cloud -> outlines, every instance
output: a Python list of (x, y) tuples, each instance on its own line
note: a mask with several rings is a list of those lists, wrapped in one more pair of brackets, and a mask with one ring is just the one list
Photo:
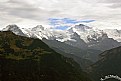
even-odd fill
[(47, 19), (51, 22), (49, 22), (51, 26), (57, 29), (63, 29), (61, 30), (66, 29), (76, 24), (83, 23), (88, 23), (96, 21), (94, 20), (80, 20), (67, 18), (51, 18)]
[(121, 0), (101, 0), (97, 2), (107, 4), (107, 7), (112, 8), (121, 8)]
[(37, 20), (39, 20), (37, 21), (46, 19), (53, 14), (58, 13), (58, 11), (50, 11), (41, 9), (31, 4), (27, 3), (23, 1), (13, 0), (11, 0), (7, 2), (6, 3), (1, 5), (0, 7), (2, 7), (0, 10), (2, 10), (8, 14), (9, 15), (15, 16), (21, 18), (32, 19)]
[(61, 30), (65, 29), (78, 22), (78, 21), (67, 18), (50, 18), (48, 19), (50, 24), (52, 27), (52, 28), (59, 29), (63, 29)]
[(98, 2), (105, 3), (120, 3), (121, 1), (121, 0), (98, 0)]
[[(48, 25), (50, 24), (48, 20), (50, 18), (62, 18), (60, 19), (68, 18), (64, 20), (69, 24), (74, 24), (79, 22), (72, 19), (80, 20), (90, 20), (85, 22), (90, 22), (92, 21), (89, 19), (96, 20), (97, 24), (100, 22), (105, 22), (104, 24), (108, 23), (112, 24), (112, 21), (116, 23), (120, 26), (121, 24), (119, 21), (121, 22), (121, 15), (120, 17), (121, 11), (121, 0), (0, 0), (0, 18), (4, 21), (1, 21), (0, 25), (3, 26), (10, 23), (17, 24), (17, 23), (22, 24), (20, 25), (24, 27), (28, 26), (26, 24), (31, 27), (30, 25), (33, 24), (41, 24)], [(115, 24), (113, 24), (114, 27), (111, 28), (115, 28), (115, 25)], [(64, 23), (59, 23), (62, 24)], [(82, 21), (84, 22), (86, 21)], [(93, 23), (95, 23), (94, 21)]]
[(58, 26), (55, 28), (53, 29), (65, 30), (70, 27), (68, 26)]
[(81, 20), (81, 22), (86, 23), (94, 22), (96, 20)]
[(54, 25), (59, 24), (61, 23), (62, 24), (75, 24), (80, 22), (82, 22), (75, 19), (65, 18), (49, 18), (51, 24), (56, 24)]
[(113, 4), (108, 6), (108, 7), (113, 8), (120, 8), (121, 10), (121, 3), (115, 3)]

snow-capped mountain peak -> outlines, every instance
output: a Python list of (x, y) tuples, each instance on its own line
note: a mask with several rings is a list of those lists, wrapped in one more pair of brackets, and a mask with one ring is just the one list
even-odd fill
[[(70, 45), (84, 49), (88, 48), (95, 49), (103, 50), (114, 47), (119, 46), (121, 41), (121, 30), (105, 30), (95, 29), (92, 27), (91, 27), (81, 24), (77, 25), (73, 26), (75, 27), (70, 27), (69, 29), (65, 30), (61, 30), (46, 28), (41, 25), (37, 25), (36, 27), (30, 29), (24, 28), (20, 28), (16, 25), (8, 25), (5, 29), (4, 27), (3, 31), (11, 31), (16, 34), (18, 35), (25, 36), (33, 38), (38, 38), (42, 40), (44, 38), (46, 38), (48, 40), (57, 40), (61, 42), (64, 42)], [(119, 41), (116, 41), (117, 40)]]
[(3, 31), (12, 31), (20, 29), (19, 28), (17, 25), (13, 24), (14, 25), (9, 25), (5, 27), (7, 28), (3, 28)]
[[(69, 29), (67, 30), (71, 33), (72, 33), (76, 32), (80, 37), (82, 39), (87, 43), (91, 41), (92, 40), (96, 40), (103, 37), (104, 33), (103, 30), (95, 29), (94, 29), (91, 27), (81, 24), (77, 25), (73, 27), (72, 27)], [(106, 34), (106, 33), (105, 32), (105, 34)]]
[(114, 38), (112, 39), (119, 41), (117, 42), (121, 42), (121, 30), (113, 29), (105, 29), (104, 32), (107, 33), (107, 34), (109, 38)]
[(68, 31), (73, 33), (76, 32), (77, 34), (77, 31), (82, 32), (84, 32), (88, 30), (92, 29), (92, 28), (82, 24), (78, 24), (80, 25), (75, 25), (75, 26), (68, 29)]
[(25, 35), (22, 31), (17, 25), (13, 24), (14, 25), (9, 25), (5, 27), (7, 28), (3, 28), (2, 31), (11, 31), (17, 35), (25, 36)]
[(32, 31), (42, 31), (46, 29), (41, 25), (37, 25), (36, 27), (32, 28)]
[(79, 29), (83, 31), (88, 30), (86, 29), (90, 29), (92, 28), (83, 24), (78, 24), (80, 25), (75, 25), (74, 28)]

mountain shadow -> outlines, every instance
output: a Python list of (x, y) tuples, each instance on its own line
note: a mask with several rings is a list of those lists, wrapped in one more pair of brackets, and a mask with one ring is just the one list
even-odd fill
[[(120, 77), (121, 77), (121, 47), (119, 47), (109, 50), (106, 51), (101, 54), (100, 55), (100, 60), (94, 64), (90, 67), (89, 66), (88, 70), (92, 78), (96, 81), (98, 81), (102, 78), (103, 78), (108, 75), (116, 75)], [(111, 79), (110, 79), (112, 81), (116, 81)], [(109, 81), (108, 79), (107, 81)]]

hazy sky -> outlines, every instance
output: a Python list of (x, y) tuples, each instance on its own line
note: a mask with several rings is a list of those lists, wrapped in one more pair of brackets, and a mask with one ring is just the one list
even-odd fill
[[(1, 28), (4, 27), (9, 24), (16, 24), (21, 27), (33, 27), (39, 24), (39, 25), (43, 25), (47, 27), (50, 27), (55, 25), (55, 23), (58, 27), (63, 26), (65, 27), (67, 26), (71, 26), (75, 24), (82, 23), (86, 24), (87, 25), (96, 27), (102, 29), (102, 28), (121, 29), (121, 0), (0, 0), (0, 26)], [(59, 26), (58, 24), (59, 24), (61, 25)], [(54, 20), (56, 21), (53, 21)]]

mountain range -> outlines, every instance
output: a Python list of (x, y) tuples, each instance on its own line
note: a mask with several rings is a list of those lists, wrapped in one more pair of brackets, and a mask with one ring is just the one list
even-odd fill
[(105, 29), (103, 30), (95, 29), (92, 27), (91, 27), (81, 24), (77, 25), (73, 26), (75, 27), (71, 27), (65, 30), (61, 30), (46, 28), (41, 25), (35, 26), (37, 27), (30, 28), (26, 29), (28, 28), (20, 28), (16, 25), (9, 25), (5, 28), (2, 29), (2, 31), (6, 31), (9, 30), (18, 35), (25, 36), (33, 38), (38, 38), (42, 40), (44, 38), (48, 40), (56, 40), (62, 42), (63, 42), (72, 46), (83, 49), (94, 49), (103, 51), (113, 48), (117, 47), (121, 45), (121, 30), (113, 29)]
[(91, 80), (85, 72), (83, 72), (79, 65), (72, 59), (65, 57), (62, 55), (56, 52), (43, 42), (42, 41), (38, 39), (30, 38), (25, 37), (16, 35), (10, 31), (2, 32), (0, 32), (0, 81), (91, 81)]
[[(31, 81), (35, 80), (38, 81), (90, 81), (98, 81), (102, 78), (108, 75), (118, 75), (120, 78), (121, 72), (121, 46), (120, 40), (121, 30), (111, 29), (100, 30), (98, 29), (94, 29), (91, 27), (86, 26), (82, 24), (81, 24), (70, 28), (66, 30), (62, 30), (48, 29), (44, 27), (41, 25), (35, 26), (37, 27), (26, 29), (24, 28), (20, 28), (16, 25), (9, 25), (0, 32), (0, 67), (0, 76), (1, 74), (0, 79), (3, 81), (9, 80), (10, 81), (24, 81), (22, 80)], [(116, 81), (113, 79), (111, 79), (111, 81)]]
[[(5, 28), (2, 29), (2, 31), (11, 31), (17, 35), (33, 38), (38, 38), (43, 41), (48, 45), (54, 49), (54, 50), (58, 50), (57, 49), (65, 53), (74, 55), (75, 56), (80, 57), (80, 58), (89, 60), (93, 62), (96, 62), (98, 59), (99, 58), (98, 55), (102, 52), (106, 50), (111, 49), (117, 47), (121, 45), (121, 40), (120, 42), (121, 36), (121, 30), (112, 29), (108, 30), (108, 29), (103, 30), (95, 29), (92, 27), (91, 27), (81, 24), (77, 25), (73, 26), (75, 27), (71, 27), (65, 30), (61, 30), (46, 28), (41, 25), (37, 25), (36, 27), (30, 28), (23, 28), (19, 27), (16, 25), (9, 25)], [(46, 39), (46, 41), (42, 40), (45, 39)]]

